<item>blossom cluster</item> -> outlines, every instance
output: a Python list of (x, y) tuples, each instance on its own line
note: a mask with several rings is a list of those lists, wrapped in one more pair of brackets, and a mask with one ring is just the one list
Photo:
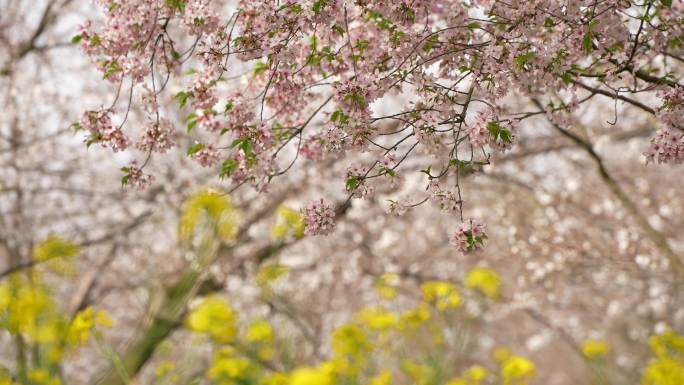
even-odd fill
[(333, 205), (322, 199), (318, 201), (311, 202), (303, 211), (305, 230), (305, 235), (327, 235), (333, 232), (336, 226), (335, 221), (335, 211)]
[(464, 253), (478, 251), (484, 247), (484, 241), (488, 238), (485, 232), (486, 226), (477, 219), (468, 219), (457, 227), (457, 228), (450, 237), (450, 243), (460, 251)]
[[(524, 100), (541, 100), (542, 114), (555, 124), (565, 123), (564, 114), (577, 110), (578, 105), (612, 93), (601, 89), (584, 98), (578, 94), (594, 86), (620, 90), (622, 99), (642, 108), (632, 95), (657, 89), (662, 108), (652, 110), (664, 126), (653, 140), (646, 160), (660, 163), (681, 162), (684, 88), (671, 76), (652, 76), (654, 68), (667, 75), (670, 67), (656, 56), (668, 54), (684, 31), (679, 19), (684, 5), (667, 1), (635, 3), (613, 0), (597, 3), (591, 0), (516, 2), (468, 1), (294, 1), (278, 2), (238, 1), (236, 12), (220, 12), (219, 2), (200, 0), (131, 0), (127, 2), (95, 0), (104, 9), (104, 23), (84, 23), (75, 39), (107, 80), (123, 88), (125, 78), (131, 81), (130, 93), (141, 92), (125, 110), (139, 106), (151, 119), (135, 148), (147, 152), (164, 152), (178, 142), (157, 101), (169, 83), (183, 87), (175, 96), (181, 109), (186, 112), (187, 131), (201, 130), (206, 142), (187, 154), (204, 167), (215, 167), (221, 179), (234, 185), (250, 184), (260, 192), (297, 162), (331, 159), (347, 162), (346, 190), (353, 198), (373, 197), (380, 176), (391, 176), (392, 187), (401, 187), (406, 179), (396, 176), (414, 172), (427, 173), (426, 185), (445, 186), (442, 192), (429, 191), (443, 209), (463, 213), (463, 202), (452, 194), (466, 168), (487, 163), (492, 152), (510, 150), (516, 143), (521, 122), (535, 115)], [(113, 109), (87, 112), (80, 124), (90, 133), (89, 142), (98, 142), (117, 151), (127, 149), (133, 136), (125, 125), (127, 112), (119, 126), (112, 125)], [(390, 167), (383, 167), (381, 159), (391, 152), (395, 154)], [(130, 177), (142, 187), (150, 180)], [(478, 249), (479, 243), (464, 248)], [(394, 211), (405, 211), (397, 204)]]

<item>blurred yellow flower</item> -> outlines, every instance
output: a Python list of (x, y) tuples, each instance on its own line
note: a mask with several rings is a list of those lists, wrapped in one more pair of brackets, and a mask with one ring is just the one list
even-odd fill
[(366, 335), (362, 329), (358, 326), (353, 324), (347, 324), (341, 326), (333, 332), (332, 339), (333, 350), (337, 356), (343, 357), (348, 356), (352, 356), (357, 357), (366, 353), (372, 349), (372, 346), (368, 340)]
[(488, 374), (487, 370), (483, 367), (478, 365), (474, 365), (465, 370), (463, 376), (452, 379), (445, 384), (448, 385), (478, 385), (484, 380), (485, 380)]
[(67, 258), (75, 256), (81, 251), (78, 246), (57, 236), (50, 236), (34, 248), (34, 259), (37, 261), (45, 261), (56, 258)]
[(499, 274), (494, 270), (490, 268), (480, 267), (472, 268), (467, 275), (465, 281), (465, 286), (470, 289), (478, 291), (492, 299), (498, 299), (500, 296), (500, 285), (501, 283)]
[(285, 266), (278, 263), (269, 263), (261, 266), (258, 271), (256, 277), (256, 281), (260, 286), (264, 286), (272, 283), (276, 281), (283, 276), (289, 272), (289, 268)]
[(653, 353), (658, 357), (665, 357), (673, 355), (680, 355), (684, 360), (684, 336), (679, 335), (672, 330), (668, 330), (659, 335), (650, 336), (649, 345)]
[(467, 382), (463, 379), (459, 378), (455, 378), (450, 380), (444, 385), (468, 385)]
[(662, 357), (651, 361), (642, 374), (641, 385), (679, 385), (684, 384), (684, 365), (682, 361), (666, 357)]
[(397, 294), (396, 288), (399, 283), (399, 275), (392, 273), (386, 273), (376, 279), (374, 285), (375, 289), (380, 297), (384, 299), (389, 300), (396, 298)]
[(191, 197), (184, 203), (182, 214), (179, 225), (179, 232), (182, 238), (187, 239), (193, 236), (199, 225), (209, 225), (223, 239), (230, 239), (234, 237), (237, 228), (236, 223), (236, 212), (230, 200), (226, 195), (211, 191), (205, 190)]
[(92, 307), (89, 307), (76, 314), (69, 327), (68, 339), (71, 344), (83, 344), (89, 339), (90, 333), (96, 329), (96, 326), (109, 327), (113, 326), (113, 321), (107, 316), (105, 312), (99, 311), (96, 312)]
[(386, 310), (380, 307), (367, 307), (358, 312), (356, 315), (357, 320), (362, 324), (373, 330), (383, 331), (392, 328), (397, 325), (399, 319), (397, 314)]
[(176, 369), (176, 364), (170, 361), (164, 361), (160, 363), (159, 364), (155, 369), (155, 373), (156, 377), (160, 378), (165, 376), (171, 372)]
[(294, 370), (290, 375), (290, 380), (288, 385), (332, 385), (334, 381), (333, 371), (334, 365), (328, 362), (316, 367), (300, 367)]
[(430, 319), (431, 315), (430, 310), (426, 304), (422, 303), (415, 308), (407, 311), (400, 316), (399, 324), (399, 328), (405, 331), (409, 330), (414, 330), (418, 328), (424, 323)]
[(368, 385), (392, 385), (392, 375), (390, 371), (388, 370), (384, 370), (370, 379)]
[(305, 227), (303, 218), (300, 212), (284, 206), (282, 206), (277, 209), (278, 222), (272, 227), (272, 234), (275, 239), (280, 240), (289, 237), (300, 238), (304, 236), (304, 231)]
[(434, 376), (433, 371), (431, 367), (425, 364), (421, 364), (408, 360), (404, 360), (401, 364), (401, 368), (404, 373), (417, 385), (424, 385), (429, 384), (432, 380)]
[(267, 321), (261, 319), (252, 321), (252, 322), (247, 329), (246, 334), (246, 340), (251, 343), (268, 343), (272, 341), (274, 336), (273, 329)]
[(429, 281), (422, 284), (421, 288), (425, 302), (434, 304), (439, 311), (443, 311), (450, 308), (456, 308), (460, 306), (461, 300), (457, 290), (453, 284), (441, 281)]
[(289, 376), (285, 373), (275, 372), (268, 375), (261, 380), (260, 385), (290, 385)]
[(684, 337), (671, 330), (667, 330), (663, 334), (651, 336), (649, 340), (649, 344), (655, 358), (651, 360), (642, 374), (641, 385), (677, 385), (684, 384)]
[(526, 385), (528, 381), (535, 377), (536, 373), (535, 363), (524, 357), (515, 355), (511, 355), (501, 362), (501, 374), (504, 385)]
[(488, 374), (487, 370), (483, 367), (478, 365), (473, 365), (467, 369), (464, 373), (464, 378), (468, 379), (468, 385), (479, 385), (482, 381), (486, 379)]
[(584, 356), (588, 359), (596, 359), (605, 356), (609, 353), (610, 348), (607, 342), (602, 340), (585, 340), (581, 346), (581, 350)]
[(224, 351), (220, 351), (216, 356), (211, 367), (209, 368), (208, 375), (209, 379), (219, 382), (225, 382), (229, 383), (240, 382), (238, 381), (233, 381), (244, 377), (250, 366), (250, 362), (247, 358), (238, 357)]
[(212, 297), (204, 299), (189, 315), (187, 321), (188, 326), (191, 330), (202, 333), (207, 333), (216, 341), (222, 343), (227, 343), (232, 341), (235, 337), (237, 333), (237, 317), (233, 309), (224, 301), (218, 298)]
[(34, 384), (41, 385), (61, 385), (61, 382), (58, 376), (50, 374), (47, 370), (43, 369), (33, 369), (28, 372), (28, 377), (30, 381)]

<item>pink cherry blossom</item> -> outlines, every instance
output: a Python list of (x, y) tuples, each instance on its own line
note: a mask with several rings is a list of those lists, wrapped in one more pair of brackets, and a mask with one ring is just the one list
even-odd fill
[(456, 247), (461, 253), (469, 253), (481, 250), (484, 246), (484, 241), (488, 238), (485, 232), (486, 226), (477, 219), (468, 219), (460, 224), (452, 234), (450, 238), (450, 244)]
[(305, 227), (305, 234), (313, 236), (318, 235), (329, 235), (334, 231), (336, 226), (335, 221), (335, 213), (334, 206), (323, 199), (309, 203), (306, 207), (303, 212)]

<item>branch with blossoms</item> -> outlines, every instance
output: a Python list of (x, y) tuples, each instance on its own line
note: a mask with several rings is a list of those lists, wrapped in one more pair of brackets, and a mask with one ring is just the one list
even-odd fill
[[(299, 162), (319, 162), (327, 158), (348, 164), (343, 186), (351, 200), (371, 197), (378, 183), (404, 184), (405, 175), (422, 171), (429, 198), (415, 202), (392, 201), (390, 209), (396, 214), (432, 201), (445, 211), (456, 211), (462, 223), (451, 241), (464, 253), (484, 246), (483, 224), (466, 216), (460, 183), (465, 170), (488, 165), (491, 154), (513, 148), (525, 119), (543, 112), (558, 121), (599, 94), (655, 114), (661, 125), (645, 155), (649, 163), (681, 163), (684, 159), (684, 89), (680, 83), (681, 61), (684, 28), (679, 21), (684, 5), (665, 1), (576, 0), (564, 5), (555, 1), (521, 2), (478, 0), (469, 2), (437, 1), (388, 2), (329, 0), (270, 2), (238, 0), (233, 11), (223, 13), (222, 2), (198, 0), (97, 1), (104, 9), (105, 21), (97, 25), (87, 22), (74, 39), (93, 60), (105, 78), (121, 89), (126, 78), (130, 83), (127, 101), (114, 100), (109, 107), (85, 112), (77, 127), (86, 131), (88, 144), (99, 144), (118, 152), (135, 146), (145, 157), (122, 168), (124, 185), (142, 189), (154, 182), (145, 169), (155, 156), (179, 144), (177, 136), (203, 134), (186, 152), (202, 166), (214, 168), (231, 190), (247, 184), (262, 192)], [(187, 115), (187, 134), (179, 134), (157, 102), (171, 83), (183, 89), (174, 95)], [(334, 227), (327, 202), (314, 202), (306, 209), (307, 234), (328, 234)], [(522, 96), (559, 95), (568, 96), (542, 112), (528, 112), (511, 100)], [(125, 125), (130, 109), (144, 110), (150, 122), (138, 132)], [(379, 123), (389, 120), (398, 123), (397, 129), (385, 130)], [(118, 104), (123, 104), (123, 113), (116, 113)]]

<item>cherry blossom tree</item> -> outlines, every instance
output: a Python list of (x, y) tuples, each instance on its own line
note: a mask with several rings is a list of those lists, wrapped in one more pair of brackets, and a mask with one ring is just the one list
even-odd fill
[[(186, 116), (187, 132), (201, 131), (202, 139), (188, 148), (188, 154), (204, 166), (213, 168), (229, 191), (247, 183), (264, 192), (298, 163), (334, 159), (345, 164), (345, 171), (338, 178), (349, 199), (372, 197), (378, 183), (404, 184), (409, 176), (413, 189), (427, 191), (416, 201), (393, 200), (389, 209), (396, 214), (432, 201), (448, 212), (456, 213), (463, 223), (448, 236), (457, 248), (472, 252), (485, 244), (484, 226), (466, 214), (461, 182), (468, 170), (490, 164), (493, 155), (511, 150), (538, 116), (544, 116), (566, 136), (577, 138), (571, 115), (581, 107), (613, 100), (615, 115), (609, 124), (618, 127), (630, 123), (618, 117), (618, 104), (648, 116), (654, 127), (650, 145), (642, 146), (646, 163), (681, 163), (684, 152), (681, 115), (684, 101), (681, 81), (682, 47), (681, 3), (669, 1), (588, 0), (512, 2), (488, 1), (345, 1), (341, 0), (212, 2), (199, 0), (141, 0), (133, 1), (99, 1), (105, 20), (85, 23), (74, 39), (118, 92), (116, 97), (85, 113), (75, 127), (84, 131), (88, 143), (111, 148), (115, 153), (135, 146), (144, 155), (123, 169), (123, 184), (143, 188), (153, 182), (145, 167), (175, 144), (166, 115), (157, 101), (163, 94), (173, 93)], [(130, 110), (146, 110), (149, 123), (137, 129), (126, 123)], [(682, 261), (672, 255), (673, 268), (681, 271)], [(308, 210), (311, 230), (323, 218), (313, 218)], [(324, 169), (318, 178), (333, 172)], [(421, 172), (422, 181), (412, 177)]]
[[(48, 0), (41, 4), (0, 0), (0, 49), (11, 54), (0, 58), (0, 97), (6, 110), (0, 119), (0, 383), (41, 385), (158, 383), (421, 384), (677, 384), (684, 370), (682, 270), (681, 117), (682, 3), (662, 1), (466, 2), (444, 1), (229, 1), (143, 0), (83, 2)], [(76, 264), (82, 272), (70, 276), (56, 268), (65, 260)], [(89, 57), (104, 76), (83, 66)]]

